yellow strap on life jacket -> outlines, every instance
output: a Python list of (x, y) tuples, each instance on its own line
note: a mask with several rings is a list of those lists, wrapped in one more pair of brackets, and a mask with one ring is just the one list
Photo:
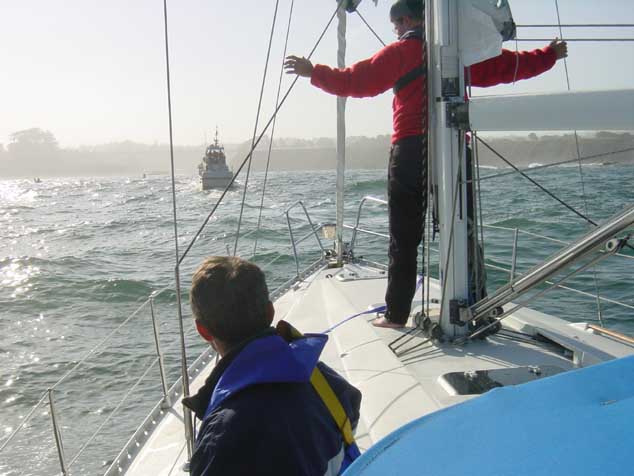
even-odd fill
[[(351, 423), (344, 409), (335, 393), (324, 375), (318, 367), (314, 367), (310, 380), (313, 387), (327, 408), (342, 434), (344, 441), (347, 445), (352, 445), (355, 441), (353, 434)], [(297, 339), (303, 337), (303, 334), (285, 321), (280, 321), (277, 326), (279, 333), (287, 335), (292, 339)]]
[(312, 385), (328, 409), (334, 420), (341, 432), (345, 443), (349, 446), (355, 442), (350, 421), (342, 405), (323, 374), (319, 368), (315, 367), (310, 379)]

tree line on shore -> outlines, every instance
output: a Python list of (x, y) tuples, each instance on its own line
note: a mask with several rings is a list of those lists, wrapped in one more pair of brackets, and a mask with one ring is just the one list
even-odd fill
[[(51, 131), (36, 128), (11, 133), (8, 145), (0, 144), (0, 177), (32, 177), (86, 175), (139, 175), (145, 173), (168, 173), (170, 160), (169, 146), (165, 144), (145, 144), (128, 141), (72, 148), (62, 148)], [(518, 167), (536, 163), (544, 164), (577, 158), (575, 138), (572, 134), (554, 135), (539, 135), (532, 133), (526, 136), (488, 137), (487, 142), (502, 155)], [(292, 138), (276, 138), (273, 142), (271, 156), (271, 170), (326, 170), (336, 168), (335, 140), (331, 138), (302, 139)], [(634, 135), (630, 132), (599, 132), (579, 135), (579, 149), (582, 157), (629, 149), (628, 151), (592, 159), (586, 163), (634, 163)], [(354, 169), (386, 168), (390, 144), (390, 135), (381, 135), (374, 137), (348, 137), (346, 147), (347, 167)], [(179, 174), (194, 175), (204, 152), (205, 144), (186, 146), (176, 146), (174, 150), (176, 169)], [(236, 144), (225, 144), (228, 164), (236, 169), (248, 154), (251, 140)], [(253, 171), (263, 170), (267, 161), (270, 139), (265, 137), (253, 155)], [(481, 165), (501, 167), (509, 166), (484, 147), (479, 147)]]

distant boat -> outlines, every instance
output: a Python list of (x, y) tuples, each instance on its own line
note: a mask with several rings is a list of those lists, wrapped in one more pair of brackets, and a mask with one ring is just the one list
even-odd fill
[(223, 146), (219, 144), (218, 135), (218, 129), (216, 128), (215, 138), (214, 143), (207, 147), (201, 163), (198, 166), (202, 190), (208, 190), (218, 188), (226, 188), (231, 182), (233, 175), (232, 171), (228, 167), (226, 163), (226, 158)]
[(40, 183), (42, 182), (40, 178), (39, 177), (35, 177), (33, 180), (34, 183)]
[(150, 177), (151, 176), (160, 176), (169, 175), (170, 173), (169, 171), (165, 171), (156, 170), (152, 171), (144, 171), (142, 174), (142, 178), (146, 179)]

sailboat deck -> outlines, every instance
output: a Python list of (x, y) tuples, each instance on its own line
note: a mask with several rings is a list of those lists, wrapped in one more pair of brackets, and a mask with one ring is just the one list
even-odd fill
[[(495, 336), (484, 341), (470, 342), (463, 347), (431, 343), (421, 334), (401, 339), (397, 344), (405, 343), (393, 353), (388, 345), (404, 334), (405, 330), (377, 328), (368, 323), (377, 316), (368, 314), (346, 321), (330, 333), (331, 337), (322, 356), (324, 361), (344, 375), (363, 392), (362, 420), (357, 431), (358, 443), (363, 451), (381, 438), (413, 419), (474, 397), (449, 392), (440, 377), (445, 373), (528, 366), (554, 366), (566, 371), (574, 366), (570, 360), (546, 347)], [(325, 270), (296, 290), (288, 293), (277, 302), (278, 316), (287, 320), (304, 332), (321, 332), (340, 323), (350, 316), (374, 307), (383, 301), (387, 281), (381, 271), (357, 265), (348, 265), (340, 270)], [(439, 299), (440, 290), (436, 282), (430, 282), (430, 296)], [(413, 305), (420, 307), (420, 300)]]
[[(469, 341), (462, 346), (429, 342), (424, 336), (413, 334), (397, 342), (403, 345), (393, 351), (389, 345), (408, 330), (376, 328), (369, 322), (376, 317), (374, 313), (349, 317), (382, 304), (387, 282), (385, 272), (377, 268), (349, 263), (340, 269), (323, 268), (295, 286), (276, 301), (276, 319), (285, 319), (304, 333), (322, 332), (334, 326), (321, 359), (342, 374), (363, 392), (361, 418), (356, 433), (359, 446), (363, 451), (396, 429), (416, 418), (478, 396), (473, 394), (459, 395), (443, 376), (452, 372), (470, 375), (481, 370), (530, 368), (539, 377), (540, 369), (569, 370), (578, 366), (585, 366), (634, 353), (634, 346), (615, 341), (587, 330), (584, 324), (574, 324), (528, 309), (521, 310), (504, 320), (505, 331), (484, 340)], [(186, 459), (180, 404), (177, 403), (159, 425), (125, 474), (132, 475), (152, 474), (161, 475), (188, 474), (181, 471)], [(440, 298), (439, 284), (432, 280), (429, 284), (431, 298)], [(203, 370), (192, 383), (192, 392), (200, 385), (210, 370)], [(414, 310), (422, 303), (414, 300)], [(539, 341), (529, 337), (538, 333)]]

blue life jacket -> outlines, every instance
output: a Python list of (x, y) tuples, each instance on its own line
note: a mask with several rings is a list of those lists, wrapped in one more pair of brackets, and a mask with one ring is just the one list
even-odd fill
[[(323, 364), (318, 365), (320, 355), (328, 339), (325, 334), (308, 334), (288, 342), (275, 333), (254, 340), (247, 344), (231, 362), (221, 375), (213, 391), (204, 416), (205, 418), (220, 406), (227, 399), (248, 387), (260, 384), (283, 383), (310, 383), (313, 372)], [(346, 443), (344, 438), (344, 458), (339, 473), (340, 474), (359, 456), (360, 452), (355, 442)]]

